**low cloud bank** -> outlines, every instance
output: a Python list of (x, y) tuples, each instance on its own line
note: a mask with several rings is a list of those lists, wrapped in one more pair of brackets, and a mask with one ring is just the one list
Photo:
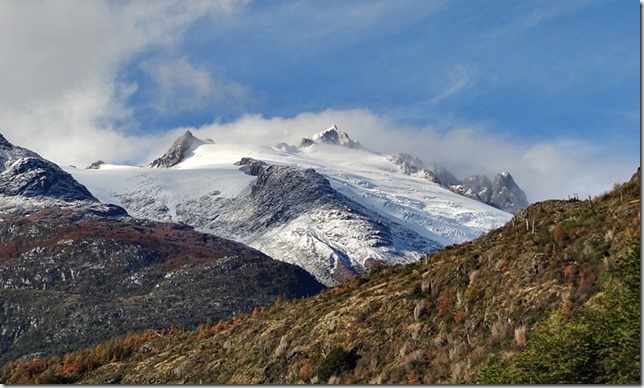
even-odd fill
[(600, 148), (580, 140), (561, 139), (533, 144), (526, 144), (511, 138), (493, 134), (481, 128), (467, 127), (445, 130), (430, 126), (419, 128), (401, 126), (384, 117), (380, 117), (366, 110), (353, 110), (341, 111), (328, 110), (316, 113), (306, 112), (291, 118), (265, 118), (259, 115), (246, 115), (232, 122), (210, 124), (199, 128), (187, 127), (177, 128), (155, 136), (133, 136), (115, 129), (69, 130), (63, 125), (51, 125), (47, 133), (41, 133), (36, 136), (18, 136), (10, 130), (4, 133), (9, 141), (32, 149), (59, 164), (72, 164), (83, 167), (98, 159), (114, 163), (145, 165), (165, 152), (175, 139), (189, 129), (199, 138), (212, 138), (216, 143), (275, 145), (282, 142), (298, 146), (301, 139), (328, 128), (333, 124), (370, 149), (381, 153), (408, 152), (429, 164), (440, 163), (460, 178), (475, 174), (493, 175), (501, 171), (509, 171), (528, 196), (531, 202), (547, 199), (562, 198), (575, 194), (582, 198), (610, 190), (613, 184), (627, 180), (637, 167), (636, 161), (631, 163), (605, 155)]
[[(576, 193), (581, 198), (610, 190), (613, 184), (628, 180), (639, 164), (636, 160), (631, 163), (605, 154), (602, 149), (582, 140), (561, 138), (548, 142), (528, 144), (507, 136), (499, 136), (483, 128), (466, 127), (444, 130), (431, 126), (417, 128), (401, 126), (385, 117), (378, 116), (366, 110), (353, 110), (341, 111), (327, 110), (316, 113), (303, 113), (291, 118), (267, 118), (257, 115), (247, 115), (228, 123), (215, 123), (198, 128), (192, 128), (195, 135), (222, 143), (250, 143), (273, 145), (282, 142), (297, 145), (301, 139), (328, 128), (333, 124), (372, 150), (383, 153), (406, 152), (418, 157), (425, 162), (442, 164), (460, 178), (475, 174), (493, 175), (501, 171), (509, 171), (518, 183), (526, 192), (530, 201), (567, 197)], [(182, 128), (171, 132), (174, 137), (189, 128)]]

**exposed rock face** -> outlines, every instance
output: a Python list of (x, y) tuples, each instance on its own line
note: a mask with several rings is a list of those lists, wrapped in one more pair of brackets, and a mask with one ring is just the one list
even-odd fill
[(262, 161), (258, 161), (253, 158), (248, 157), (243, 157), (240, 161), (233, 163), (236, 165), (244, 166), (243, 169), (247, 174), (254, 176), (258, 176), (262, 174), (266, 171), (267, 167), (266, 163)]
[(420, 172), (422, 174), (424, 178), (432, 182), (442, 185), (442, 183), (438, 177), (438, 176), (434, 174), (431, 170), (426, 169), (422, 168)]
[(65, 201), (97, 201), (90, 192), (70, 175), (51, 162), (42, 159), (32, 158), (24, 158), (16, 161), (0, 174), (0, 194), (8, 196), (16, 196), (50, 198), (59, 199)]
[[(367, 258), (404, 262), (414, 261), (417, 252), (426, 252), (438, 250), (442, 245), (422, 237), (415, 232), (382, 217), (334, 190), (326, 178), (313, 170), (287, 166), (269, 166), (259, 177), (251, 192), (242, 205), (243, 211), (231, 217), (238, 220), (247, 214), (249, 218), (240, 224), (251, 225), (248, 235), (263, 234), (252, 245), (265, 252), (271, 252), (277, 247), (290, 247), (287, 252), (283, 250), (269, 254), (302, 266), (326, 284), (334, 284), (345, 279), (348, 272), (354, 275), (366, 272), (365, 262)], [(352, 236), (357, 234), (362, 236), (363, 241), (358, 246)], [(319, 226), (314, 230), (303, 226), (311, 224)], [(326, 256), (325, 261), (319, 261), (319, 254)], [(302, 233), (308, 236), (304, 239), (300, 238)], [(327, 266), (330, 260), (332, 267)], [(291, 236), (299, 236), (295, 240)], [(337, 269), (342, 269), (343, 275)]]
[(362, 148), (359, 142), (352, 140), (347, 133), (340, 131), (334, 123), (331, 128), (321, 132), (313, 135), (311, 139), (305, 138), (301, 141), (301, 146), (307, 146), (315, 142), (334, 145), (340, 145), (349, 148)]
[[(465, 194), (461, 194), (477, 200), (486, 204), (490, 204), (491, 202), (493, 191), (492, 183), (488, 177), (480, 175), (474, 175), (463, 179), (459, 186), (465, 187)], [(464, 189), (459, 189), (462, 191)]]
[(98, 160), (89, 165), (86, 169), (95, 169), (97, 170), (101, 168), (99, 167), (106, 163), (102, 160)]
[(528, 206), (529, 203), (525, 194), (515, 182), (512, 176), (507, 172), (502, 172), (496, 176), (492, 191), (493, 193), (491, 202), (501, 209), (514, 214)]
[(312, 139), (308, 138), (303, 138), (300, 143), (300, 146), (301, 148), (310, 146), (314, 143)]
[(410, 175), (420, 173), (422, 177), (432, 182), (442, 185), (441, 181), (437, 175), (432, 171), (424, 167), (424, 163), (416, 157), (405, 153), (394, 153), (396, 154), (386, 155), (387, 159), (397, 165), (403, 174)]
[(1, 133), (0, 135), (0, 171), (4, 170), (8, 167), (7, 164), (15, 161), (19, 159), (29, 157), (34, 158), (38, 158), (42, 159), (38, 154), (34, 152), (24, 148), (12, 145)]
[(9, 142), (6, 139), (1, 133), (0, 136), (0, 149), (4, 149), (4, 150), (13, 148), (13, 145)]
[(459, 184), (450, 186), (449, 189), (457, 193), (482, 202), (508, 212), (515, 214), (522, 209), (529, 205), (526, 195), (518, 186), (508, 172), (497, 173), (493, 184), (487, 177), (478, 175), (472, 176), (465, 179)]
[(387, 159), (397, 165), (402, 173), (409, 175), (420, 173), (428, 180), (440, 184), (455, 193), (484, 203), (514, 214), (529, 205), (526, 195), (517, 185), (510, 174), (506, 172), (499, 173), (495, 178), (494, 184), (488, 177), (481, 175), (475, 175), (459, 180), (445, 168), (436, 164), (431, 167), (426, 167), (424, 163), (416, 157), (405, 153), (397, 153), (395, 154), (387, 155)]
[(191, 150), (201, 145), (209, 142), (212, 143), (212, 140), (208, 141), (204, 141), (194, 137), (190, 131), (186, 131), (182, 136), (178, 138), (163, 156), (154, 160), (148, 167), (155, 168), (168, 168), (176, 165), (183, 161)]
[(21, 196), (29, 198), (36, 198), (69, 201), (84, 201), (97, 202), (96, 198), (88, 191), (86, 187), (77, 182), (72, 176), (53, 163), (42, 158), (37, 154), (29, 150), (12, 145), (0, 134), (0, 195), (12, 197)]
[(386, 155), (387, 159), (395, 164), (400, 167), (401, 172), (407, 175), (415, 173), (424, 168), (423, 162), (418, 158), (406, 153), (394, 153), (396, 154)]
[[(241, 165), (245, 172), (258, 177), (249, 196), (236, 199), (227, 199), (216, 196), (201, 197), (197, 202), (187, 202), (177, 209), (179, 219), (204, 231), (209, 231), (248, 244), (277, 259), (296, 264), (315, 275), (318, 280), (328, 285), (336, 284), (350, 274), (354, 275), (367, 272), (366, 259), (394, 262), (411, 262), (422, 252), (436, 251), (442, 245), (423, 237), (415, 232), (385, 218), (344, 196), (332, 188), (327, 178), (312, 169), (303, 169), (298, 167), (269, 165), (251, 158), (244, 158), (235, 164)], [(154, 204), (147, 198), (132, 198), (128, 203), (128, 209), (134, 213), (149, 213)]]
[(435, 164), (428, 167), (428, 169), (432, 171), (438, 178), (441, 182), (444, 187), (448, 188), (453, 185), (457, 185), (461, 183), (459, 179), (455, 177), (452, 173), (442, 166), (437, 164)]

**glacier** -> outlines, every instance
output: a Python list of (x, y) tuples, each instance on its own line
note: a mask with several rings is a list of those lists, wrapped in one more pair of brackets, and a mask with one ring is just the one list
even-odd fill
[[(63, 168), (102, 202), (123, 207), (134, 217), (187, 223), (198, 230), (242, 242), (276, 259), (299, 265), (327, 285), (333, 285), (364, 272), (377, 263), (405, 263), (415, 261), (422, 255), (448, 245), (471, 240), (509, 221), (511, 214), (450, 191), (421, 173), (405, 173), (389, 158), (360, 146), (343, 133), (329, 134), (338, 130), (335, 126), (312, 137), (303, 147), (280, 144), (273, 146), (226, 144), (196, 140), (183, 145), (181, 161), (168, 168), (159, 168), (101, 164), (98, 169)], [(258, 172), (251, 174), (248, 166), (239, 165), (243, 157), (266, 163)]]

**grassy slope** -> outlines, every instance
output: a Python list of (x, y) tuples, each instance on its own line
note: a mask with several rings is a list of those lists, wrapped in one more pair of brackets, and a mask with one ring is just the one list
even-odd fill
[[(86, 383), (118, 382), (127, 383), (290, 383), (305, 382), (378, 383), (464, 383), (477, 381), (479, 369), (491, 362), (508, 363), (531, 346), (532, 336), (555, 312), (565, 320), (574, 320), (579, 311), (587, 310), (602, 292), (605, 279), (622, 265), (630, 246), (640, 241), (640, 176), (638, 171), (630, 182), (616, 187), (608, 194), (586, 201), (548, 201), (532, 205), (504, 226), (472, 242), (447, 248), (411, 265), (384, 267), (311, 298), (277, 303), (265, 312), (214, 325), (203, 325), (198, 331), (173, 333), (131, 345), (120, 357), (103, 356), (101, 361), (64, 374), (62, 358), (11, 365), (4, 368), (2, 380), (6, 382), (49, 381), (64, 379)], [(92, 350), (77, 354), (78, 359), (90, 359)], [(116, 345), (107, 352), (121, 349)]]

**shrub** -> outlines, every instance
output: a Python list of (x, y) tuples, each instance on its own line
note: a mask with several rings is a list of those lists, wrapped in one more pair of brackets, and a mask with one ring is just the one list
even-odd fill
[(299, 374), (302, 379), (306, 382), (311, 381), (309, 380), (313, 377), (314, 371), (313, 365), (312, 363), (309, 359), (305, 359), (302, 364), (299, 370)]
[(467, 314), (466, 312), (460, 309), (454, 313), (454, 322), (456, 323), (460, 323), (466, 318)]
[(506, 367), (497, 366), (482, 369), (482, 382), (486, 384), (563, 384), (580, 383), (585, 384), (592, 383), (595, 378), (593, 365), (596, 361), (595, 347), (590, 326), (586, 324), (570, 325), (563, 324), (562, 314), (557, 314), (535, 332), (531, 342), (531, 346), (517, 356), (513, 363)]
[(444, 312), (449, 309), (450, 305), (450, 297), (449, 290), (450, 289), (446, 288), (441, 291), (441, 292), (438, 298), (439, 300), (438, 305), (438, 309), (440, 313)]
[(514, 333), (516, 344), (520, 347), (525, 347), (527, 343), (527, 328), (525, 325), (519, 326), (521, 327), (516, 328)]
[(346, 371), (349, 371), (354, 369), (356, 365), (358, 357), (353, 351), (345, 351), (341, 346), (334, 346), (329, 352), (320, 364), (317, 371), (317, 375), (321, 382), (327, 382), (331, 376), (338, 375)]

